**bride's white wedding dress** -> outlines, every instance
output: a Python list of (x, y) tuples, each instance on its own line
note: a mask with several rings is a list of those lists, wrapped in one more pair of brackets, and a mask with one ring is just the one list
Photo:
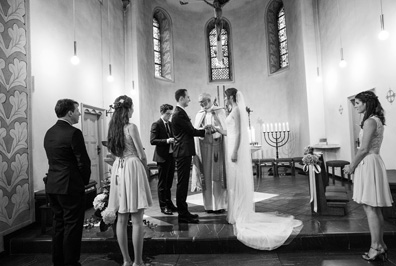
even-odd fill
[[(250, 148), (248, 141), (248, 133), (247, 116), (242, 94), (238, 91), (237, 100), (241, 118), (240, 130), (234, 119), (233, 110), (226, 119), (227, 135), (227, 157), (226, 161), (227, 177), (228, 203), (228, 208), (227, 221), (234, 226), (234, 233), (239, 241), (252, 248), (263, 250), (273, 250), (285, 243), (285, 242), (292, 233), (294, 228), (301, 226), (294, 232), (299, 232), (302, 228), (302, 221), (296, 220), (291, 216), (284, 215), (277, 213), (256, 213), (254, 209), (254, 203), (253, 199), (254, 193), (253, 175)], [(237, 160), (236, 162), (231, 162), (231, 156), (238, 132), (241, 132), (241, 137)]]

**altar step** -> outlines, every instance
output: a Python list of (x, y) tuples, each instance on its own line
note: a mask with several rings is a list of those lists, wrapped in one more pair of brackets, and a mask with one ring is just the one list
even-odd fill
[[(250, 248), (244, 245), (235, 238), (235, 235), (230, 237), (213, 239), (213, 237), (203, 238), (180, 237), (176, 239), (165, 238), (147, 239), (144, 240), (144, 253), (149, 254), (209, 254), (232, 253), (254, 253), (259, 251)], [(289, 243), (277, 249), (277, 252), (292, 252), (308, 250), (323, 250), (330, 251), (358, 249), (364, 249), (369, 246), (370, 240), (369, 232), (359, 233), (311, 234), (300, 234), (293, 238), (288, 240)], [(11, 239), (9, 245), (9, 254), (18, 254), (51, 253), (51, 239), (49, 235), (38, 235), (34, 236), (30, 235), (18, 235)], [(110, 237), (108, 238), (83, 238), (81, 252), (83, 253), (119, 253), (119, 247), (115, 238)], [(388, 246), (396, 246), (396, 238), (393, 232), (385, 232), (385, 241)], [(132, 249), (132, 243), (129, 239), (129, 248)]]

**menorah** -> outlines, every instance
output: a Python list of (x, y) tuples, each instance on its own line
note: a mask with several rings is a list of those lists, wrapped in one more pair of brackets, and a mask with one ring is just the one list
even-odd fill
[(290, 133), (289, 126), (288, 122), (284, 123), (275, 123), (275, 125), (271, 123), (272, 124), (263, 124), (263, 132), (266, 143), (272, 147), (275, 147), (276, 151), (276, 159), (279, 159), (279, 148), (283, 146), (288, 142)]

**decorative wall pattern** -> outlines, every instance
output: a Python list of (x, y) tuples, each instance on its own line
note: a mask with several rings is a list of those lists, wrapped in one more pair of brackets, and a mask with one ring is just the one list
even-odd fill
[(173, 80), (173, 74), (172, 76), (173, 67), (172, 44), (172, 35), (171, 22), (169, 17), (164, 10), (160, 9), (155, 9), (154, 16), (158, 21), (160, 25), (161, 43), (162, 70), (162, 77), (169, 80)]
[(30, 206), (32, 193), (31, 192), (32, 187), (29, 180), (29, 173), (30, 169), (29, 160), (28, 142), (29, 120), (28, 114), (29, 94), (27, 82), (28, 72), (28, 56), (27, 35), (26, 14), (27, 0), (9, 0), (0, 2), (0, 236), (5, 232), (10, 232), (19, 228), (21, 224), (31, 221), (31, 216), (30, 212), (35, 209)]

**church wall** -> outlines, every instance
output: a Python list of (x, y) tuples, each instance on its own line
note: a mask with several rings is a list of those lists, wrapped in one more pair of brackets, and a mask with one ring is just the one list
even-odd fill
[[(191, 101), (187, 111), (193, 120), (199, 108), (198, 101), (198, 95), (203, 92), (210, 92), (214, 98), (217, 94), (217, 85), (222, 96), (222, 87), (235, 87), (244, 93), (247, 105), (253, 110), (251, 114), (251, 122), (256, 132), (255, 139), (260, 144), (264, 143), (261, 127), (261, 123), (289, 122), (293, 135), (292, 145), (282, 150), (281, 157), (296, 156), (300, 155), (303, 146), (309, 144), (309, 132), (301, 136), (295, 133), (302, 128), (308, 128), (306, 100), (306, 89), (303, 63), (304, 58), (298, 54), (303, 50), (301, 32), (301, 20), (295, 10), (295, 3), (285, 1), (288, 27), (288, 36), (290, 43), (290, 68), (277, 74), (269, 75), (267, 56), (267, 44), (265, 22), (265, 12), (268, 1), (253, 1), (236, 9), (232, 6), (238, 3), (229, 2), (223, 9), (223, 16), (230, 22), (234, 78), (233, 82), (209, 83), (208, 76), (205, 35), (205, 25), (213, 16), (213, 9), (209, 6), (202, 12), (198, 12), (189, 5), (170, 5), (163, 1), (154, 0), (149, 2), (145, 1), (143, 8), (150, 16), (142, 17), (142, 33), (140, 37), (144, 39), (145, 45), (140, 46), (139, 53), (147, 58), (139, 58), (139, 70), (145, 70), (139, 76), (139, 90), (150, 93), (150, 100), (139, 99), (147, 103), (145, 108), (145, 121), (142, 121), (142, 135), (148, 134), (150, 124), (159, 117), (159, 106), (164, 103), (169, 103), (175, 105), (174, 92), (180, 88), (188, 89)], [(153, 10), (157, 7), (161, 7), (167, 11), (171, 18), (173, 35), (174, 81), (165, 81), (154, 78), (152, 36), (152, 18)], [(154, 148), (149, 146), (148, 137), (142, 136), (144, 144), (150, 162)], [(275, 157), (275, 149), (264, 144), (264, 157)]]
[[(396, 124), (396, 103), (390, 104), (385, 98), (389, 89), (396, 91), (396, 78), (393, 72), (396, 67), (396, 1), (383, 1), (383, 11), (385, 18), (385, 28), (391, 34), (387, 41), (380, 41), (377, 36), (380, 30), (380, 1), (360, 0), (358, 5), (353, 1), (338, 1), (340, 7), (337, 7), (337, 1), (330, 1), (318, 0), (321, 49), (323, 76), (324, 104), (326, 127), (326, 135), (330, 143), (338, 143), (342, 147), (335, 156), (339, 159), (351, 160), (352, 156), (351, 148), (353, 144), (350, 136), (352, 131), (349, 119), (351, 113), (356, 111), (350, 105), (347, 98), (360, 92), (374, 88), (386, 114), (387, 123), (381, 154), (388, 169), (396, 169), (396, 162), (394, 158)], [(343, 69), (339, 67), (340, 55), (340, 35), (344, 52), (344, 58), (348, 63), (347, 67)], [(343, 110), (340, 115), (340, 106)]]
[[(54, 0), (50, 1), (36, 0), (30, 2), (31, 8), (31, 30), (32, 74), (34, 78), (32, 93), (32, 122), (33, 164), (34, 190), (39, 190), (45, 188), (42, 179), (49, 168), (43, 145), (44, 134), (57, 120), (54, 109), (57, 100), (61, 98), (71, 98), (81, 103), (105, 109), (114, 101), (115, 97), (124, 94), (124, 55), (122, 1), (110, 1), (111, 5), (109, 10), (111, 18), (116, 18), (107, 23), (107, 1), (103, 1), (103, 7), (98, 0), (76, 0), (76, 30), (77, 52), (80, 59), (80, 64), (75, 66), (70, 63), (70, 59), (73, 54), (73, 1)], [(109, 55), (111, 59), (112, 73), (116, 80), (112, 83), (108, 83), (106, 79), (108, 74)], [(81, 122), (75, 126), (81, 128)]]

